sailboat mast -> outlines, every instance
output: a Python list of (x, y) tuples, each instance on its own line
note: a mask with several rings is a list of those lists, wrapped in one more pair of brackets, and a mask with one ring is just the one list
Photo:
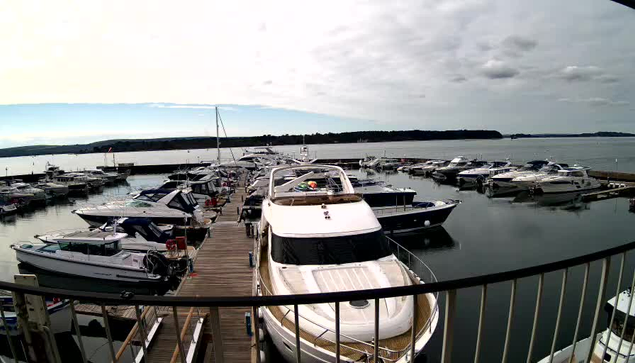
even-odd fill
[(218, 107), (215, 107), (216, 120), (216, 124), (217, 144), (217, 164), (220, 165), (220, 143), (219, 124), (219, 120)]

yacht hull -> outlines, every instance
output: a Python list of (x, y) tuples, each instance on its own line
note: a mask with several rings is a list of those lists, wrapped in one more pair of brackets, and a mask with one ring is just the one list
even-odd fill
[(167, 224), (180, 225), (189, 224), (190, 218), (185, 219), (182, 217), (155, 217), (144, 215), (139, 216), (135, 215), (103, 215), (87, 214), (79, 212), (74, 212), (90, 225), (94, 227), (98, 227), (114, 219), (125, 217), (140, 217), (147, 218), (151, 219), (153, 223), (160, 224)]
[(408, 233), (441, 226), (458, 204), (455, 202), (440, 206), (434, 206), (427, 208), (408, 208), (406, 211), (397, 207), (391, 207), (377, 208), (373, 209), (383, 229), (387, 233)]
[(111, 265), (98, 264), (85, 261), (57, 258), (52, 257), (52, 254), (41, 252), (30, 251), (20, 248), (15, 248), (17, 261), (43, 270), (61, 274), (79, 276), (88, 278), (129, 282), (146, 283), (153, 283), (162, 282), (162, 277), (149, 275), (144, 270), (118, 268)]

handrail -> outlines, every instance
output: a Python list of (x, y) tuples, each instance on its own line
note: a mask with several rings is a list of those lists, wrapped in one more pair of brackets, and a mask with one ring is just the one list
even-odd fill
[(327, 293), (267, 296), (156, 296), (144, 295), (136, 296), (126, 299), (117, 294), (77, 291), (55, 288), (33, 287), (0, 281), (0, 289), (35, 295), (74, 299), (98, 304), (115, 305), (187, 306), (210, 306), (225, 307), (248, 306), (254, 307), (264, 306), (329, 303), (378, 298), (382, 299), (410, 295), (415, 295), (487, 285), (543, 274), (603, 259), (635, 249), (635, 241), (618, 246), (575, 257), (519, 269), (425, 284), (386, 288)]

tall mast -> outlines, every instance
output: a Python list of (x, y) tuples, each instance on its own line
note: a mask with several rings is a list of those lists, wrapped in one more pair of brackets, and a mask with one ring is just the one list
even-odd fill
[(215, 107), (216, 120), (216, 124), (217, 142), (217, 164), (220, 165), (220, 143), (219, 124), (219, 120), (218, 107)]

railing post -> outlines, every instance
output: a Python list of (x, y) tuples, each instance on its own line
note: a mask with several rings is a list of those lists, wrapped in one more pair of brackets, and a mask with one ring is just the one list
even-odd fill
[(418, 295), (412, 295), (413, 303), (413, 312), (411, 337), (410, 358), (410, 362), (414, 363), (415, 358), (416, 354), (416, 347), (417, 329), (416, 331), (418, 316)]
[(340, 355), (340, 302), (338, 301), (336, 302), (335, 303), (335, 323), (336, 345), (336, 363), (340, 363), (341, 360)]
[(139, 306), (135, 305), (134, 307), (137, 321), (138, 329), (139, 330), (142, 342), (142, 349), (144, 357), (145, 360), (149, 359), (148, 358), (146, 345), (147, 339), (146, 331), (145, 330), (144, 321), (142, 321), (141, 314), (139, 310)]
[(479, 315), (479, 321), (478, 326), (476, 346), (474, 359), (474, 363), (478, 363), (480, 358), (481, 337), (484, 324), (485, 310), (487, 299), (487, 284), (482, 285), (480, 306)]
[[(626, 255), (626, 251), (622, 255), (620, 266), (619, 275), (617, 285), (617, 289), (615, 297), (616, 299), (616, 307), (613, 309), (609, 323), (606, 342), (602, 355), (603, 358), (606, 354), (611, 335), (612, 327), (614, 321), (615, 315), (617, 308), (617, 301), (619, 301), (619, 295), (621, 291), (621, 284), (623, 276), (624, 267)], [(618, 354), (619, 356), (619, 351)]]
[(563, 271), (561, 290), (555, 326), (550, 353), (549, 363), (553, 362), (553, 358), (557, 341), (563, 306), (566, 293), (567, 282), (568, 276), (568, 268)]
[(260, 330), (259, 324), (258, 307), (253, 305), (252, 310), (252, 315), (254, 335), (255, 340), (256, 354), (256, 363), (261, 363), (260, 354), (260, 334), (259, 330)]
[(512, 282), (510, 298), (510, 304), (508, 320), (503, 353), (502, 363), (507, 363), (509, 342), (511, 337), (511, 329), (513, 320), (513, 316), (515, 308), (515, 301), (517, 281), (515, 278)]
[[(632, 306), (633, 298), (634, 294), (635, 296), (635, 272), (634, 270), (633, 278), (630, 289), (630, 295), (629, 300), (628, 307), (626, 311), (630, 312)], [(625, 332), (628, 325), (628, 319), (630, 314), (626, 314), (625, 318), (624, 323), (620, 337), (620, 340), (617, 349), (618, 353), (619, 352), (624, 339)], [(630, 350), (629, 353), (627, 356), (631, 355), (630, 354)], [(632, 350), (632, 345), (631, 348)]]
[(116, 355), (114, 349), (113, 343), (112, 336), (109, 323), (108, 316), (105, 306), (106, 305), (101, 305), (102, 316), (104, 321), (104, 325), (108, 342), (109, 350), (111, 357), (112, 361), (116, 363)]
[(87, 362), (86, 357), (85, 350), (81, 333), (74, 305), (75, 301), (71, 299), (69, 302), (70, 304), (71, 314), (79, 345), (80, 351), (82, 358), (82, 362), (85, 363)]
[(533, 322), (529, 348), (526, 362), (531, 363), (531, 359), (534, 345), (535, 338), (537, 330), (540, 312), (541, 302), (543, 292), (544, 278), (544, 273), (539, 275), (538, 287), (537, 291), (535, 309), (534, 317)]
[(376, 363), (379, 363), (379, 339), (380, 341), (379, 332), (379, 328), (380, 306), (380, 301), (377, 297), (374, 302), (375, 302), (374, 311), (374, 360), (372, 360)]
[(297, 363), (301, 363), (301, 343), (300, 330), (299, 311), (299, 307), (296, 303), (294, 306), (295, 329), (296, 351), (296, 361)]
[[(178, 311), (176, 306), (173, 306), (173, 317), (176, 329), (175, 330), (177, 338), (177, 342), (178, 346), (180, 359), (182, 363), (186, 363), (186, 353), (184, 349), (181, 337), (181, 329), (178, 320)], [(187, 325), (187, 320), (186, 323)]]
[[(224, 355), (223, 342), (222, 338), (221, 331), (219, 308), (216, 306), (211, 306), (210, 309), (210, 325), (212, 332), (212, 342), (214, 350), (214, 357), (216, 363), (224, 363)], [(257, 319), (257, 315), (255, 318)]]
[[(580, 304), (574, 334), (572, 346), (572, 352), (575, 352), (575, 348), (577, 343), (577, 339), (579, 330), (579, 327), (582, 316), (588, 281), (590, 269), (590, 264), (586, 262), (585, 266), (585, 270), (582, 289), (581, 296)], [(574, 354), (572, 354), (568, 362), (573, 363)], [(629, 309), (630, 311), (630, 304)], [(619, 352), (619, 347), (618, 350)]]
[(610, 257), (608, 257), (603, 259), (601, 276), (600, 281), (600, 285), (598, 293), (598, 297), (596, 303), (595, 311), (590, 337), (591, 341), (590, 348), (585, 361), (587, 363), (589, 363), (591, 360), (596, 342), (596, 337), (598, 329), (598, 323), (604, 302), (607, 281), (609, 276), (610, 261)]
[(453, 328), (455, 316), (456, 308), (456, 290), (448, 290), (446, 293), (445, 315), (443, 343), (441, 363), (451, 363), (451, 357), (453, 341)]
[[(15, 363), (18, 363), (18, 360), (13, 340), (9, 331), (9, 327), (6, 319), (4, 309), (2, 305), (2, 303), (0, 303), (0, 312), (4, 329), (6, 334), (10, 349), (12, 356), (13, 359)], [(16, 327), (17, 329), (17, 324)]]

